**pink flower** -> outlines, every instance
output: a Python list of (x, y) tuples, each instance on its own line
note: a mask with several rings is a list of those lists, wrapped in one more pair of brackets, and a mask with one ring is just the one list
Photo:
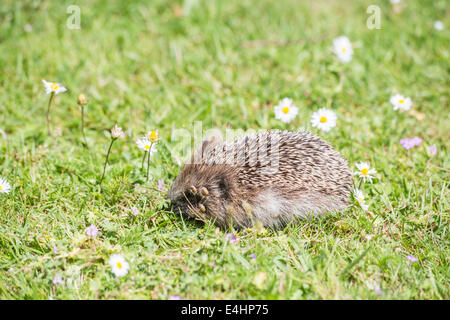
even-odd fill
[(430, 146), (427, 148), (428, 153), (432, 155), (436, 154), (437, 152), (437, 147), (434, 145)]
[(225, 238), (228, 240), (229, 240), (230, 244), (233, 244), (237, 242), (238, 240), (238, 238), (236, 234), (234, 233), (228, 233)]
[(419, 137), (416, 136), (411, 139), (413, 143), (415, 146), (419, 146), (422, 142), (422, 139)]
[(159, 179), (158, 182), (157, 189), (160, 191), (165, 191), (164, 183), (164, 179)]
[(54, 254), (56, 254), (58, 249), (59, 248), (55, 245), (52, 250)]
[(417, 258), (411, 255), (407, 255), (406, 259), (412, 262), (417, 262), (418, 260)]
[(86, 230), (87, 237), (88, 236), (94, 238), (95, 238), (98, 232), (98, 228), (92, 224), (84, 230)]
[(407, 150), (411, 149), (413, 146), (413, 144), (412, 144), (410, 139), (408, 138), (404, 138), (406, 139), (400, 139), (399, 142), (403, 147)]
[(60, 275), (57, 275), (53, 278), (52, 283), (55, 284), (61, 284), (63, 283), (62, 278)]
[(374, 289), (375, 293), (379, 295), (383, 295), (384, 294), (381, 288), (377, 286), (375, 286)]
[(134, 205), (133, 207), (132, 205), (131, 210), (133, 214), (133, 215), (137, 216), (140, 212)]
[(408, 150), (416, 146), (418, 146), (422, 143), (422, 139), (416, 136), (412, 138), (408, 138), (400, 139), (399, 142), (406, 150)]
[(171, 296), (170, 295), (169, 300), (180, 300), (180, 296), (178, 295), (174, 295), (176, 296)]

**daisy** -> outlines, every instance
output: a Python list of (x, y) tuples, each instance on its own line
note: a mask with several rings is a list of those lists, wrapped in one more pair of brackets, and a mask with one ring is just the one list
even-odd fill
[(126, 135), (125, 134), (122, 129), (122, 128), (117, 126), (117, 124), (115, 124), (115, 125), (111, 130), (111, 134), (112, 138), (116, 139), (118, 138), (122, 138)]
[(105, 175), (106, 168), (113, 143), (119, 138), (121, 138), (125, 137), (125, 135), (121, 127), (118, 127), (116, 123), (115, 125), (111, 130), (111, 142), (108, 149), (104, 165), (102, 176), (99, 183), (101, 185)]
[(54, 93), (54, 94), (58, 94), (64, 92), (68, 91), (67, 90), (65, 87), (58, 83), (54, 82), (47, 82), (47, 81), (43, 79), (42, 81), (45, 87), (46, 91), (47, 94)]
[(437, 30), (442, 31), (444, 28), (444, 24), (440, 21), (435, 21), (434, 24), (434, 28)]
[(265, 272), (259, 271), (255, 276), (253, 280), (253, 283), (257, 288), (262, 289), (264, 288), (264, 285), (267, 278), (267, 274)]
[(67, 89), (60, 84), (55, 82), (47, 82), (47, 81), (43, 79), (42, 81), (45, 87), (46, 91), (46, 93), (50, 95), (48, 103), (46, 116), (47, 128), (48, 132), (51, 137), (52, 134), (50, 128), (50, 110), (52, 102), (54, 95), (67, 91)]
[(356, 166), (358, 170), (356, 173), (357, 174), (362, 178), (364, 182), (366, 182), (366, 178), (369, 182), (372, 182), (372, 179), (375, 177), (371, 175), (373, 175), (377, 173), (378, 172), (374, 169), (370, 169), (370, 165), (369, 164), (365, 162), (361, 162), (361, 163), (356, 164)]
[(397, 109), (403, 110), (405, 111), (410, 109), (412, 105), (412, 102), (410, 98), (408, 97), (405, 98), (403, 95), (397, 94), (390, 98), (390, 101), (394, 108), (394, 110), (399, 110)]
[[(144, 167), (145, 159), (147, 155), (147, 180), (148, 182), (149, 175), (150, 157), (153, 153), (157, 151), (155, 143), (150, 140), (151, 139), (152, 139), (157, 142), (158, 137), (156, 133), (156, 131), (153, 136), (152, 133), (146, 134), (148, 135), (136, 141), (136, 142), (139, 148), (144, 151), (144, 155), (142, 160), (141, 169), (141, 171)], [(148, 152), (148, 157), (147, 154), (147, 150)]]
[(286, 98), (285, 98), (280, 101), (278, 105), (274, 107), (275, 114), (275, 118), (280, 120), (285, 123), (288, 123), (294, 119), (298, 113), (298, 108), (293, 104), (292, 99)]
[(10, 193), (11, 190), (11, 186), (10, 185), (6, 179), (0, 177), (0, 193), (6, 193), (6, 194)]
[(335, 38), (333, 41), (333, 51), (342, 62), (346, 63), (350, 61), (351, 61), (353, 53), (352, 45), (350, 41), (347, 37), (343, 36), (342, 36)]
[(136, 143), (139, 149), (140, 149), (146, 152), (147, 151), (149, 151), (151, 155), (152, 154), (157, 151), (156, 146), (155, 144), (145, 137), (142, 138), (137, 140)]
[(335, 128), (336, 124), (337, 117), (335, 112), (331, 110), (323, 108), (322, 108), (317, 111), (318, 112), (313, 113), (311, 119), (311, 123), (313, 127), (316, 127), (324, 132), (327, 132), (331, 130), (334, 126)]
[(156, 130), (152, 130), (154, 131), (151, 131), (147, 133), (147, 137), (151, 142), (156, 143), (160, 138), (158, 134), (158, 131)]
[(118, 277), (124, 276), (128, 273), (129, 265), (122, 255), (118, 254), (112, 254), (110, 258), (109, 263), (112, 269), (112, 272)]
[(354, 192), (354, 197), (358, 202), (363, 210), (366, 211), (367, 211), (369, 206), (365, 203), (365, 199), (364, 195), (361, 190), (355, 189)]

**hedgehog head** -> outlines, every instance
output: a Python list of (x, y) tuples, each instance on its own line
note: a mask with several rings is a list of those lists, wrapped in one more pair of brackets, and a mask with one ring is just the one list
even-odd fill
[[(184, 165), (179, 174), (173, 183), (167, 196), (171, 200), (172, 210), (176, 213), (180, 213), (189, 218), (205, 221), (213, 217), (216, 219), (226, 219), (227, 204), (231, 198), (232, 187), (233, 183), (232, 178), (232, 167), (224, 164), (219, 165), (215, 164), (208, 164), (199, 157), (200, 161), (188, 163)], [(205, 152), (207, 147), (214, 143), (211, 141), (205, 141), (202, 146), (201, 151)]]

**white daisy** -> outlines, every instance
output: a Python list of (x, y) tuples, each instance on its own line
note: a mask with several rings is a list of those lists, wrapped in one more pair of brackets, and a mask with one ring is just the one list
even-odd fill
[(147, 137), (151, 142), (156, 143), (160, 138), (158, 134), (158, 131), (157, 130), (153, 130), (147, 133)]
[(354, 197), (358, 202), (363, 210), (366, 211), (367, 211), (369, 206), (365, 203), (365, 199), (364, 195), (361, 190), (355, 189), (354, 192)]
[(298, 108), (293, 104), (292, 99), (287, 98), (283, 98), (279, 103), (279, 104), (274, 107), (275, 114), (275, 118), (280, 120), (285, 123), (288, 123), (294, 119), (298, 113)]
[(335, 112), (331, 110), (324, 108), (322, 108), (312, 114), (311, 121), (312, 126), (317, 128), (325, 132), (332, 130), (330, 129), (336, 126), (337, 117)]
[(370, 182), (372, 182), (372, 179), (375, 177), (371, 175), (373, 175), (377, 173), (377, 172), (374, 168), (370, 169), (370, 165), (369, 164), (365, 162), (361, 162), (361, 163), (356, 164), (358, 171), (354, 173), (357, 174), (362, 178), (365, 183), (367, 179)]
[(444, 24), (440, 21), (435, 21), (434, 24), (434, 28), (437, 30), (442, 31), (444, 28)]
[(143, 138), (137, 140), (136, 143), (139, 149), (143, 150), (144, 151), (149, 151), (150, 153), (150, 155), (157, 151), (155, 143), (151, 142), (147, 137), (143, 137)]
[(351, 61), (353, 53), (352, 45), (350, 41), (347, 37), (343, 36), (342, 36), (335, 38), (333, 41), (334, 52), (341, 61), (345, 63)]
[(54, 82), (47, 82), (47, 81), (43, 79), (42, 81), (44, 84), (46, 91), (47, 94), (49, 94), (53, 92), (56, 94), (58, 94), (67, 91), (67, 90), (65, 87), (58, 83)]
[(390, 101), (394, 108), (394, 110), (396, 110), (400, 109), (405, 111), (410, 109), (412, 105), (412, 102), (410, 98), (408, 97), (405, 98), (403, 95), (397, 94), (390, 98)]
[(10, 185), (6, 179), (0, 177), (0, 193), (6, 193), (6, 194), (10, 193), (11, 190), (11, 186)]
[(391, 4), (399, 4), (401, 1), (402, 0), (390, 0)]
[(129, 265), (122, 255), (118, 254), (112, 254), (110, 258), (109, 263), (112, 269), (112, 272), (118, 277), (124, 276), (128, 273)]
[(111, 136), (115, 139), (119, 138), (123, 138), (125, 135), (121, 127), (118, 127), (116, 123), (115, 125), (111, 130)]

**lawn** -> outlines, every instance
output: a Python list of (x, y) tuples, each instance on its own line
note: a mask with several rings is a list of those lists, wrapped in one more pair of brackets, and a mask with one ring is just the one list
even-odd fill
[[(11, 184), (11, 193), (0, 193), (0, 299), (238, 299), (450, 299), (449, 240), (449, 60), (449, 7), (447, 1), (404, 0), (395, 6), (389, 1), (204, 0), (166, 1), (26, 1), (2, 0), (0, 11), (0, 176)], [(185, 220), (165, 208), (167, 191), (180, 169), (190, 145), (184, 145), (174, 132), (192, 132), (195, 120), (201, 122), (203, 129), (268, 129), (309, 130), (331, 143), (348, 161), (353, 172), (360, 161), (376, 169), (375, 179), (360, 186), (369, 207), (365, 212), (353, 197), (348, 209), (319, 219), (305, 220), (279, 231), (256, 227), (239, 231), (218, 229), (212, 223), (202, 224)], [(141, 168), (143, 153), (136, 145), (136, 139), (149, 130), (158, 130), (157, 151), (151, 156), (149, 179)], [(320, 108), (332, 109), (337, 115), (337, 125), (326, 133), (311, 126), (311, 115)], [(289, 124), (274, 118), (274, 107), (284, 97), (292, 99), (300, 112)], [(343, 34), (350, 39), (354, 52), (351, 62), (344, 63), (333, 53), (333, 39)], [(53, 97), (50, 113), (51, 136), (47, 130), (46, 116), (48, 99), (42, 80), (60, 83), (69, 90)], [(108, 262), (113, 254), (119, 254), (130, 264), (127, 274), (117, 278)], [(114, 142), (101, 186), (100, 179), (111, 138), (110, 130), (117, 122), (126, 135)], [(381, 11), (380, 30), (366, 27), (368, 5), (377, 5)], [(413, 101), (410, 111), (395, 110), (389, 99), (398, 92)], [(81, 114), (77, 99), (82, 92), (87, 98), (84, 114), (87, 147), (81, 131)], [(70, 4), (80, 8), (80, 29), (69, 27), (73, 22)], [(399, 140), (418, 136), (421, 142), (407, 150)], [(89, 236), (85, 229), (94, 224), (99, 233)], [(433, 27), (436, 20), (444, 22), (443, 31)], [(359, 178), (353, 177), (358, 188)]]

